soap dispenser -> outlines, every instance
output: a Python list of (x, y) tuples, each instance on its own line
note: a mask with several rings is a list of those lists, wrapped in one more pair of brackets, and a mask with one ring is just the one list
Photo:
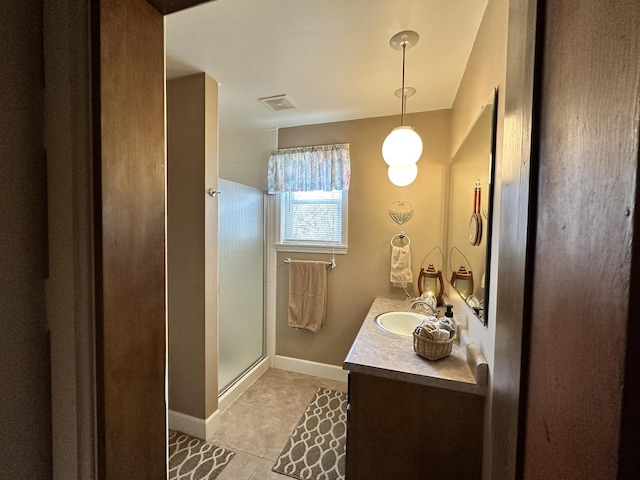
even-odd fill
[(452, 323), (453, 321), (453, 310), (452, 312), (453, 305), (451, 304), (446, 304), (445, 309), (445, 317), (449, 319)]
[(453, 316), (453, 310), (452, 312), (453, 305), (449, 304), (445, 304), (445, 309), (444, 318), (439, 319), (440, 328), (445, 329), (450, 331), (452, 337), (455, 333), (455, 322)]

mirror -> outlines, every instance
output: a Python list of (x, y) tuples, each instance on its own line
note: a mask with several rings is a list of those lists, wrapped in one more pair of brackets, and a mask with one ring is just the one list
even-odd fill
[(497, 112), (497, 90), (494, 90), (465, 138), (455, 153), (450, 164), (449, 181), (449, 214), (447, 238), (448, 244), (447, 253), (447, 273), (446, 278), (471, 308), (483, 324), (487, 324), (489, 277), (490, 254), (494, 171), (495, 141), (495, 131)]

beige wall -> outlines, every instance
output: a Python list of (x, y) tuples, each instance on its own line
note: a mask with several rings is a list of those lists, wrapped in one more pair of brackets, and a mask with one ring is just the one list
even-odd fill
[(169, 81), (167, 87), (167, 135), (168, 141), (167, 180), (167, 260), (169, 331), (168, 348), (169, 372), (169, 409), (206, 420), (218, 407), (217, 363), (217, 275), (210, 272), (217, 272), (217, 199), (209, 197), (206, 192), (209, 187), (217, 189), (218, 160), (217, 107), (217, 83), (204, 73)]
[[(256, 188), (265, 192), (267, 188), (267, 165), (271, 151), (277, 148), (277, 129), (265, 129), (263, 130), (235, 131), (220, 131), (220, 158), (219, 173), (220, 177), (229, 180)], [(225, 120), (221, 119), (221, 128)]]
[[(411, 240), (413, 275), (416, 280), (422, 259), (432, 247), (442, 245), (443, 223), (443, 187), (444, 173), (449, 157), (450, 138), (449, 134), (450, 110), (407, 115), (406, 124), (413, 126), (423, 139), (424, 153), (418, 164), (419, 170), (418, 177), (412, 185), (405, 187), (396, 187), (387, 179), (387, 168), (381, 156), (381, 146), (387, 134), (399, 124), (399, 116), (393, 116), (279, 129), (279, 148), (319, 144), (350, 143), (352, 176), (349, 197), (348, 254), (336, 256), (337, 267), (330, 272), (326, 322), (318, 333), (290, 328), (287, 324), (288, 271), (284, 257), (303, 259), (329, 259), (330, 255), (280, 252), (277, 259), (276, 340), (276, 354), (285, 356), (336, 365), (341, 365), (375, 296), (406, 297), (402, 289), (392, 287), (389, 280), (391, 237), (401, 230), (405, 231)], [(409, 221), (399, 227), (388, 215), (389, 205), (396, 200), (412, 202), (415, 212)], [(409, 293), (417, 295), (414, 281)]]
[(2, 225), (0, 232), (0, 354), (0, 423), (3, 433), (0, 443), (0, 478), (47, 478), (47, 472), (51, 472), (52, 458), (49, 343), (46, 321), (44, 280), (47, 276), (46, 178), (42, 139), (43, 91), (42, 23), (43, 1), (19, 3), (3, 9), (3, 38), (0, 44), (0, 76), (2, 80), (0, 122), (0, 214)]
[[(504, 85), (506, 73), (507, 29), (509, 0), (489, 0), (480, 26), (462, 79), (452, 107), (451, 142), (451, 151), (455, 152), (479, 115), (493, 88)], [(503, 106), (500, 111), (502, 116)]]
[[(498, 108), (494, 189), (494, 214), (493, 232), (498, 232), (500, 217), (500, 204), (499, 200), (501, 193), (500, 166), (502, 155), (503, 122), (504, 118), (504, 103), (500, 97), (500, 90), (504, 88), (506, 73), (507, 29), (509, 0), (489, 0), (484, 16), (482, 21), (462, 80), (452, 108), (451, 139), (451, 152), (456, 151), (480, 114), (482, 107), (488, 99), (493, 88), (498, 88)], [(482, 350), (492, 370), (495, 346), (495, 310), (490, 306), (495, 304), (495, 275), (489, 287), (488, 327), (484, 327), (453, 289), (448, 290), (450, 299), (454, 305), (454, 310), (467, 316), (470, 335)], [(493, 235), (491, 249), (496, 253), (498, 246), (498, 235)], [(496, 272), (497, 254), (492, 257), (491, 272)]]
[(49, 214), (49, 277), (47, 281), (47, 316), (51, 331), (51, 369), (53, 478), (92, 478), (95, 470), (94, 446), (96, 441), (94, 374), (94, 298), (92, 194), (91, 135), (89, 32), (88, 3), (66, 1), (44, 2), (45, 94), (44, 137), (47, 154), (47, 191)]
[(491, 246), (492, 250), (491, 269), (492, 278), (489, 287), (489, 303), (487, 312), (488, 326), (484, 326), (474, 317), (472, 312), (452, 288), (448, 289), (449, 299), (454, 305), (454, 311), (467, 315), (469, 336), (479, 345), (489, 364), (489, 392), (486, 403), (484, 445), (483, 476), (488, 479), (491, 466), (491, 456), (490, 445), (492, 445), (491, 416), (493, 397), (492, 391), (495, 350), (496, 317), (495, 313), (496, 297), (496, 278), (499, 240), (498, 236), (500, 221), (501, 178), (500, 173), (503, 140), (504, 102), (501, 97), (506, 81), (506, 65), (509, 0), (489, 0), (483, 19), (481, 24), (462, 80), (452, 108), (451, 152), (455, 152), (466, 136), (493, 89), (498, 87), (498, 108), (494, 188), (493, 231)]

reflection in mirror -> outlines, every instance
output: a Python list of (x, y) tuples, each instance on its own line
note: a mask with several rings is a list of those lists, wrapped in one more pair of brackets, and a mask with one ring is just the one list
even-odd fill
[(473, 295), (474, 291), (473, 274), (471, 270), (466, 270), (463, 264), (457, 271), (452, 272), (451, 281), (450, 280), (451, 285), (455, 288), (463, 299), (467, 302)]
[(497, 91), (493, 90), (481, 113), (453, 157), (450, 166), (448, 240), (450, 283), (472, 309), (480, 320), (486, 326), (488, 301), (490, 252), (491, 234), (495, 145), (495, 130), (497, 111)]
[(420, 298), (423, 298), (424, 295), (430, 296), (436, 299), (436, 305), (441, 307), (444, 290), (444, 284), (442, 275), (442, 271), (444, 262), (444, 257), (440, 247), (434, 247), (425, 257), (422, 262), (417, 284)]
[[(451, 250), (449, 257), (449, 264), (452, 270), (450, 283), (467, 303), (471, 305), (477, 303), (474, 299), (474, 285), (473, 272), (469, 261), (463, 253), (458, 248), (454, 246)], [(456, 271), (455, 267), (458, 265), (460, 265)]]
[(435, 297), (438, 304), (441, 304), (444, 288), (441, 271), (436, 271), (434, 265), (429, 263), (427, 269), (421, 268), (420, 270), (418, 284), (419, 296), (426, 294), (430, 296)]

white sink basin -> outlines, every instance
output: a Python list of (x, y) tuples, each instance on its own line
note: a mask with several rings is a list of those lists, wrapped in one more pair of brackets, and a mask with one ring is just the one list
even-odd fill
[(385, 331), (404, 336), (411, 336), (415, 328), (423, 321), (428, 318), (426, 315), (410, 312), (386, 312), (375, 317), (375, 322), (378, 327)]

